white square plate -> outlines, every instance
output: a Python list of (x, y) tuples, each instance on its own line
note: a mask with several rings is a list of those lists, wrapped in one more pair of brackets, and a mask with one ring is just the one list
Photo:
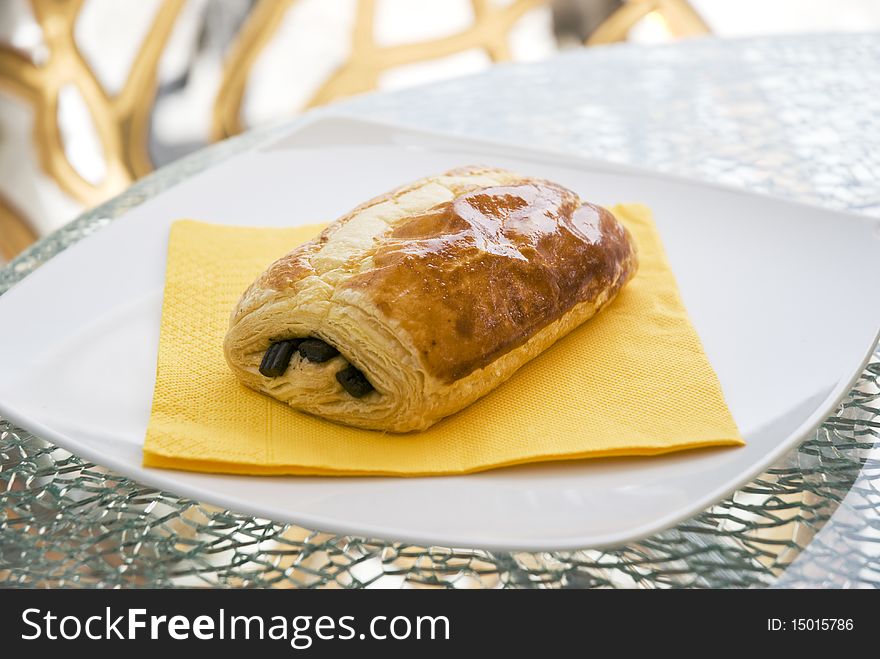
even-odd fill
[[(322, 118), (178, 184), (48, 262), (0, 298), (0, 332), (0, 412), (14, 422), (86, 458), (157, 487), (240, 511), (329, 531), (444, 545), (543, 550), (619, 544), (650, 534), (695, 513), (750, 479), (809, 433), (833, 410), (860, 372), (877, 339), (880, 304), (872, 304), (880, 290), (880, 232), (877, 221), (605, 163), (341, 118)], [(333, 219), (368, 198), (416, 178), (466, 164), (494, 165), (555, 180), (600, 205), (635, 200), (652, 206), (686, 305), (747, 444), (744, 448), (684, 452), (653, 458), (605, 459), (510, 468), (461, 477), (397, 478), (248, 477), (144, 469), (140, 457), (153, 391), (168, 231), (171, 221), (185, 217), (235, 225), (286, 226)]]

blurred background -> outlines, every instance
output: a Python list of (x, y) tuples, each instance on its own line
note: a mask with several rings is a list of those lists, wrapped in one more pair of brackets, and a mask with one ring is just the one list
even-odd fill
[(880, 0), (447, 0), (0, 0), (0, 265), (35, 240), (126, 188), (132, 181), (194, 150), (252, 127), (289, 118), (304, 110), (374, 90), (390, 90), (479, 72), (499, 61), (538, 61), (564, 49), (599, 47), (621, 42), (662, 43), (689, 38), (726, 38), (798, 32), (874, 31), (880, 29)]

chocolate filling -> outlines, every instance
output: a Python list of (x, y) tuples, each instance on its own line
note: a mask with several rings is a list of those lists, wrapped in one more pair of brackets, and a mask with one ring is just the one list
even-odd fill
[(325, 362), (339, 354), (339, 350), (319, 339), (309, 338), (299, 343), (299, 350), (301, 355), (310, 362), (319, 363)]
[(277, 377), (283, 374), (288, 367), (291, 359), (298, 346), (301, 342), (301, 338), (282, 341), (274, 342), (265, 353), (259, 368), (260, 373), (266, 377)]
[[(273, 378), (282, 375), (287, 369), (294, 353), (298, 350), (303, 357), (311, 362), (318, 363), (326, 362), (339, 354), (338, 350), (320, 339), (308, 338), (306, 339), (291, 339), (273, 342), (269, 347), (263, 357), (259, 370), (263, 376)], [(342, 387), (352, 396), (359, 398), (374, 390), (373, 386), (359, 370), (351, 365), (336, 373), (335, 377)]]
[(359, 398), (365, 395), (374, 389), (373, 387), (363, 374), (356, 368), (351, 365), (336, 373), (336, 379), (347, 392), (354, 397)]

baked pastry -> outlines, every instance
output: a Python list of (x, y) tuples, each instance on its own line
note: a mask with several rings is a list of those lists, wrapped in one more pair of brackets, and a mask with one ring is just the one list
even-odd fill
[(330, 224), (317, 238), (298, 247), (271, 265), (246, 291), (233, 312), (224, 345), (225, 357), (237, 377), (246, 385), (304, 411), (347, 425), (396, 432), (420, 430), (467, 406), (505, 381), (521, 366), (607, 305), (637, 270), (636, 250), (630, 235), (608, 210), (580, 200), (575, 193), (549, 181), (524, 177), (505, 170), (470, 167), (428, 177), (367, 202)]

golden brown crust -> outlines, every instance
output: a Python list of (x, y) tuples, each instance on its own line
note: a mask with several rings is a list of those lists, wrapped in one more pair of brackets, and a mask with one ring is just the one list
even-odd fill
[[(416, 182), (404, 185), (361, 204), (335, 221), (325, 229), (314, 239), (302, 245), (274, 263), (257, 283), (265, 287), (280, 291), (290, 287), (298, 280), (316, 273), (310, 262), (310, 257), (314, 255), (346, 224), (365, 210), (392, 200), (418, 187), (423, 181)], [(446, 175), (467, 176), (484, 170), (484, 168), (472, 167), (463, 167), (448, 171)]]
[(534, 181), (513, 185), (481, 188), (434, 207), (389, 231), (379, 242), (371, 269), (353, 277), (342, 286), (363, 289), (383, 314), (401, 324), (415, 345), (429, 373), (446, 382), (454, 382), (516, 347), (579, 303), (595, 299), (599, 292), (626, 282), (632, 262), (630, 241), (624, 230), (607, 210), (591, 204), (580, 205), (576, 194), (550, 182)]
[[(362, 204), (329, 226), (320, 236), (276, 261), (245, 293), (233, 313), (224, 346), (227, 361), (243, 383), (301, 409), (348, 425), (399, 432), (423, 429), (477, 400), (511, 376), (517, 369), (607, 305), (637, 270), (636, 250), (629, 235), (608, 210), (580, 201), (576, 194), (556, 184), (498, 169), (470, 167), (423, 179)], [(295, 354), (287, 370), (279, 377), (266, 377), (258, 371), (262, 357), (274, 341), (309, 336), (319, 338), (340, 350), (339, 356), (317, 365)], [(363, 373), (375, 389), (357, 399), (346, 392), (334, 376), (350, 364)]]

